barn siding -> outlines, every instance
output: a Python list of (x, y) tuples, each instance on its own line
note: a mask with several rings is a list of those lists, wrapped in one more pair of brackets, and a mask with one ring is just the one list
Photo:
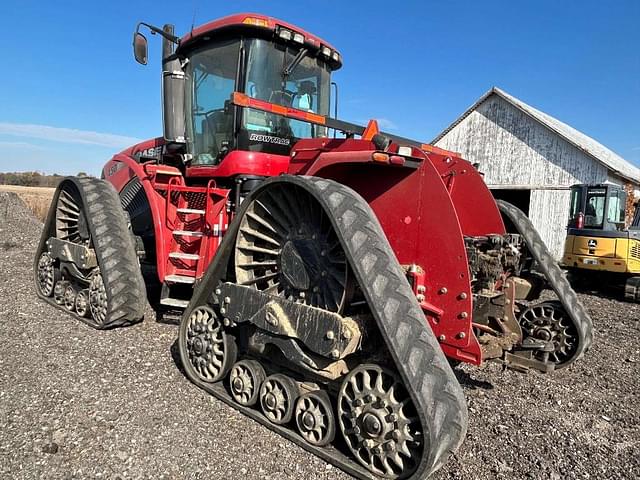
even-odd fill
[(609, 174), (607, 168), (499, 96), (491, 95), (472, 112), (448, 132), (435, 144), (439, 147), (459, 152), (472, 163), (479, 163), (479, 168), (485, 175), (485, 182), (491, 187), (514, 188), (527, 188), (532, 189), (529, 212), (532, 222), (555, 257), (559, 260), (563, 252), (569, 209), (569, 186), (576, 183), (618, 183), (619, 179)]
[(535, 190), (531, 192), (529, 217), (539, 233), (541, 237), (555, 258), (560, 259), (562, 256), (567, 232), (566, 228), (568, 223), (570, 200), (570, 190)]
[(581, 151), (499, 96), (493, 95), (488, 98), (436, 143), (439, 147), (459, 152), (472, 163), (480, 163), (479, 169), (485, 173), (485, 182), (490, 185), (515, 186), (569, 186), (575, 183), (600, 183), (608, 180), (608, 172), (606, 167)]

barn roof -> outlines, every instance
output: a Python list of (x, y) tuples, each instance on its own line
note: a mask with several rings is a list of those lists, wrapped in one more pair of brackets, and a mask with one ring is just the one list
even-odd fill
[(640, 169), (631, 164), (623, 158), (592, 138), (549, 115), (536, 109), (494, 86), (430, 143), (434, 145), (492, 95), (497, 95), (547, 128), (552, 131), (577, 148), (604, 165), (610, 170), (623, 177), (635, 183), (640, 183)]

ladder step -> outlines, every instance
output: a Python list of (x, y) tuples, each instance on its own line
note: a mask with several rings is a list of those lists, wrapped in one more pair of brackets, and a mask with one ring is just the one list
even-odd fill
[(191, 284), (195, 283), (195, 278), (193, 277), (181, 275), (168, 275), (164, 277), (166, 282), (174, 283), (178, 283)]
[(204, 236), (203, 232), (193, 231), (186, 231), (174, 230), (173, 233), (174, 235), (181, 236), (202, 237)]
[(164, 305), (181, 308), (185, 308), (188, 306), (189, 302), (190, 301), (173, 298), (164, 298), (159, 302), (163, 305)]
[(196, 214), (203, 215), (205, 214), (205, 210), (198, 209), (184, 208), (177, 208), (177, 212), (179, 213), (190, 214)]
[(196, 254), (192, 254), (179, 252), (170, 252), (169, 255), (170, 258), (184, 259), (187, 260), (199, 260), (200, 256)]

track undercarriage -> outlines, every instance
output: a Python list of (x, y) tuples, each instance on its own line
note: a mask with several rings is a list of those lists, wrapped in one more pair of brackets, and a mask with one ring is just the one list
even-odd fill
[(54, 197), (35, 259), (36, 287), (37, 294), (49, 303), (63, 309), (94, 328), (101, 329), (130, 325), (142, 319), (145, 302), (145, 290), (131, 235), (117, 194), (111, 185), (103, 181), (88, 177), (66, 178)]
[(188, 376), (194, 383), (310, 450), (360, 478), (422, 478), (433, 472), (462, 441), (466, 430), (466, 407), (462, 392), (439, 347), (380, 228), (365, 202), (351, 190), (330, 180), (296, 177), (267, 181), (246, 201), (232, 230), (228, 232), (211, 269), (197, 291), (180, 327), (179, 348)]

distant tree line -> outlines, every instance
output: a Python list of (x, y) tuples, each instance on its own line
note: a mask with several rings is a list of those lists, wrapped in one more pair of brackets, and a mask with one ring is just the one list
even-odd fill
[[(14, 185), (40, 187), (56, 187), (65, 176), (57, 174), (49, 175), (35, 171), (33, 172), (10, 172), (4, 173), (0, 172), (0, 185)], [(77, 176), (86, 176), (86, 172), (79, 172)]]

